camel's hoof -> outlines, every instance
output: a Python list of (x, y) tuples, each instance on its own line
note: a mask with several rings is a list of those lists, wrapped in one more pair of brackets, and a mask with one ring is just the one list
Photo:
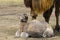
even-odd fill
[(60, 31), (60, 26), (58, 25), (56, 25), (54, 30), (58, 32)]

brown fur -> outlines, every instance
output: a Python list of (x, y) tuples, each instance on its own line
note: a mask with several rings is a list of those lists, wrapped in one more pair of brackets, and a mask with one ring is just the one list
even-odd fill
[(32, 0), (24, 0), (24, 3), (26, 7), (31, 7), (32, 6), (31, 3), (32, 5)]
[(55, 0), (24, 0), (24, 3), (26, 7), (29, 7), (34, 10), (35, 13), (39, 13), (39, 14), (46, 11), (47, 10), (53, 5), (54, 1)]
[(53, 4), (54, 0), (32, 0), (32, 7), (35, 12), (36, 13), (40, 13), (44, 12), (50, 8)]

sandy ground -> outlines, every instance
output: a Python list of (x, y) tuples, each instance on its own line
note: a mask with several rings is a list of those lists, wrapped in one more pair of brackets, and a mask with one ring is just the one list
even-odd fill
[[(4, 5), (2, 6), (0, 6), (0, 40), (60, 40), (60, 33), (56, 33), (56, 36), (52, 38), (17, 38), (15, 37), (15, 33), (17, 30), (19, 26), (19, 15), (23, 13), (27, 13), (29, 16), (30, 11), (31, 10), (27, 8), (23, 5), (15, 6), (17, 5), (13, 6), (9, 6), (5, 5), (7, 6)], [(55, 24), (55, 20), (54, 11), (53, 14), (51, 15), (50, 22), (50, 26), (51, 24), (54, 28)], [(41, 16), (37, 18), (43, 19), (41, 17)]]

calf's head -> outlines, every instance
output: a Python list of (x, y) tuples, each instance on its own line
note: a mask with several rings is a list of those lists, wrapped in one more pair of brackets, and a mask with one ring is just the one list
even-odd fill
[(20, 22), (27, 22), (28, 20), (28, 15), (27, 14), (24, 14), (20, 15), (19, 19), (20, 17)]

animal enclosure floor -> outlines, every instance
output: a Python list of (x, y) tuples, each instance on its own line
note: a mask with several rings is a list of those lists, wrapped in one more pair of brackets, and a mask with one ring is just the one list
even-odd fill
[[(22, 5), (20, 6), (0, 6), (0, 40), (60, 40), (60, 33), (56, 33), (56, 36), (51, 38), (17, 38), (15, 37), (15, 33), (17, 30), (19, 26), (19, 15), (23, 13), (27, 13), (29, 16), (30, 10), (31, 9), (24, 7), (26, 6)], [(50, 22), (50, 26), (51, 24), (53, 28), (55, 25), (55, 20), (54, 11), (53, 14), (51, 15)], [(43, 18), (39, 17), (37, 17), (41, 19)], [(59, 20), (60, 20), (60, 19), (59, 18)]]

